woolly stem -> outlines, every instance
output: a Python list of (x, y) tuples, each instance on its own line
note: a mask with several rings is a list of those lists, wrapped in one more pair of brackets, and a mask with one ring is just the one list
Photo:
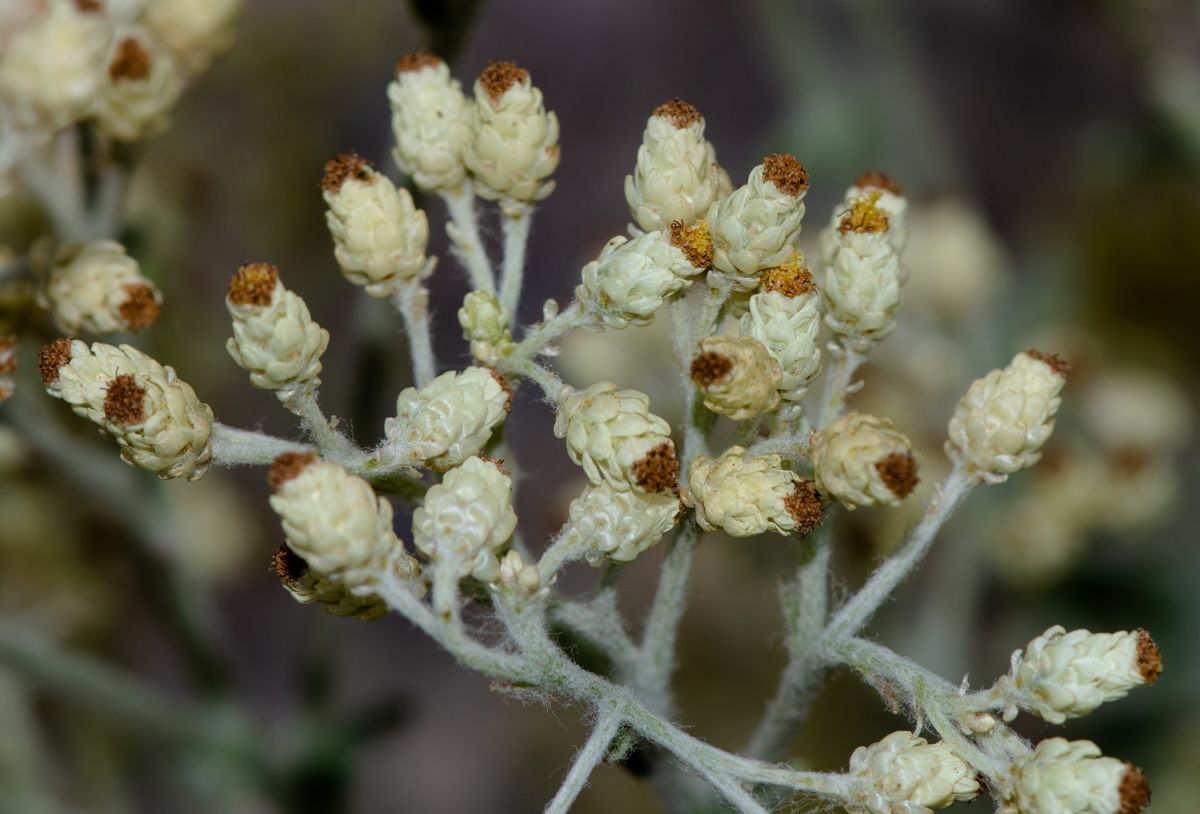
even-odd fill
[(623, 621), (615, 605), (616, 591), (601, 591), (590, 603), (566, 601), (551, 608), (550, 613), (555, 622), (566, 627), (589, 642), (598, 649), (612, 662), (617, 680), (624, 681), (636, 675), (639, 651), (625, 630)]
[(936, 491), (932, 502), (921, 521), (898, 552), (878, 567), (859, 591), (836, 612), (821, 637), (824, 643), (834, 642), (858, 633), (878, 608), (927, 553), (941, 527), (978, 481), (967, 473), (965, 465), (958, 462)]
[(623, 711), (615, 701), (606, 701), (601, 704), (598, 719), (590, 736), (578, 753), (572, 767), (552, 800), (545, 809), (545, 814), (565, 814), (586, 785), (592, 772), (606, 756), (610, 745), (618, 733), (623, 722)]
[(749, 446), (746, 453), (752, 456), (774, 454), (781, 455), (785, 460), (794, 461), (806, 458), (809, 441), (808, 435), (803, 433), (793, 433), (765, 438)]
[(400, 282), (393, 295), (393, 303), (403, 320), (408, 341), (416, 386), (421, 389), (435, 378), (437, 365), (432, 345), (428, 305), (428, 292), (417, 279), (410, 282)]
[(306, 430), (310, 433), (319, 448), (322, 456), (339, 464), (353, 472), (361, 472), (367, 469), (370, 456), (358, 447), (348, 438), (333, 428), (323, 414), (319, 406), (315, 388), (304, 388), (287, 395), (284, 405), (287, 409), (300, 417)]
[(858, 385), (850, 385), (855, 371), (866, 361), (866, 355), (860, 353), (848, 346), (844, 338), (839, 338), (839, 344), (830, 343), (828, 347), (830, 354), (837, 362), (835, 369), (828, 371), (826, 385), (821, 402), (822, 408), (815, 426), (819, 429), (823, 429), (839, 417), (845, 410), (845, 401), (847, 396), (857, 391)]
[(512, 203), (502, 208), (501, 221), (504, 244), (503, 266), (498, 299), (501, 306), (509, 310), (511, 320), (515, 321), (522, 287), (526, 260), (526, 253), (532, 218), (532, 206), (528, 204)]
[(824, 627), (827, 616), (828, 596), (828, 580), (832, 532), (831, 525), (827, 522), (805, 538), (805, 560), (799, 568), (794, 582), (781, 588), (781, 598), (787, 634), (786, 641), (789, 658), (776, 692), (770, 701), (759, 724), (742, 753), (765, 760), (781, 760), (785, 758), (796, 733), (805, 720), (822, 683), (823, 673), (821, 661), (813, 650), (813, 644)]
[(680, 622), (685, 608), (686, 592), (694, 557), (701, 535), (701, 529), (692, 522), (687, 522), (676, 533), (661, 569), (656, 593), (645, 623), (636, 686), (651, 708), (669, 714), (673, 706), (670, 687), (670, 680), (675, 661), (675, 650)]
[(217, 422), (213, 424), (210, 436), (212, 447), (213, 464), (228, 467), (244, 465), (270, 465), (278, 455), (288, 452), (316, 452), (316, 448), (311, 445), (273, 437), (257, 432), (238, 429)]
[(495, 293), (495, 283), (490, 261), (484, 249), (475, 208), (474, 181), (468, 178), (454, 191), (439, 193), (447, 208), (451, 221), (445, 228), (451, 241), (451, 251), (459, 262), (468, 272), (473, 289)]

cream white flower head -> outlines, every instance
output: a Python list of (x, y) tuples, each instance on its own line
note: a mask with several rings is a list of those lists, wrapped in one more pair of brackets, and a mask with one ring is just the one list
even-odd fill
[(1017, 354), (1007, 368), (991, 371), (985, 378), (974, 381), (957, 406), (949, 424), (946, 452), (953, 459), (963, 461), (989, 483), (1002, 482), (1010, 474), (1033, 465), (1041, 458), (1040, 449), (1054, 430), (1054, 418), (1061, 403), (1060, 393), (1066, 381), (1067, 363), (1056, 355), (1029, 351)]
[(392, 128), (396, 142), (393, 157), (400, 169), (412, 178), (421, 190), (451, 192), (460, 187), (467, 175), (462, 152), (474, 136), (476, 128), (475, 104), (462, 93), (461, 82), (452, 78), (445, 62), (427, 51), (422, 50), (405, 56), (397, 63), (394, 81), (389, 84), (387, 93), (392, 112)]
[(864, 505), (896, 505), (911, 493), (918, 482), (917, 471), (919, 460), (908, 438), (896, 430), (891, 420), (852, 410), (814, 436), (811, 443), (810, 454), (818, 487), (851, 509)]
[(227, 290), (226, 305), (231, 317), (234, 336), (227, 341), (227, 350), (238, 365), (250, 372), (251, 382), (255, 387), (280, 390), (280, 398), (285, 399), (299, 386), (315, 387), (320, 384), (321, 357), (328, 345), (330, 335), (313, 320), (303, 299), (283, 286), (276, 267), (268, 262), (243, 265), (232, 278)]
[(1055, 724), (1088, 714), (1103, 703), (1123, 698), (1133, 687), (1153, 684), (1161, 673), (1162, 661), (1157, 646), (1145, 630), (1093, 633), (1086, 630), (1076, 630), (1069, 633), (1061, 626), (1055, 625), (1029, 643), (1024, 653), (1019, 650), (1013, 653), (1011, 673), (1001, 678), (1000, 688), (1010, 702), (1004, 718), (1011, 721), (1020, 706)]

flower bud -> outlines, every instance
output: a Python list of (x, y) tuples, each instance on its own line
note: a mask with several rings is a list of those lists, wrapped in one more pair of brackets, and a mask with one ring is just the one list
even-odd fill
[(598, 382), (581, 392), (569, 387), (560, 392), (554, 431), (556, 437), (565, 439), (571, 460), (582, 466), (592, 484), (606, 483), (616, 491), (658, 492), (675, 487), (678, 473), (678, 463), (670, 436), (670, 427), (662, 418), (649, 412), (649, 398), (637, 390), (620, 390), (611, 382)]
[(212, 453), (209, 437), (213, 420), (212, 408), (198, 401), (192, 387), (178, 379), (174, 371), (127, 344), (117, 347), (97, 342), (90, 348), (79, 340), (59, 339), (42, 349), (38, 366), (47, 392), (67, 402), (77, 414), (90, 419), (119, 442), (122, 457), (133, 466), (154, 472), (162, 479), (185, 477), (192, 482), (206, 474)]
[(854, 795), (857, 799), (844, 805), (851, 814), (906, 814), (946, 807), (956, 802), (973, 800), (980, 793), (980, 785), (972, 768), (941, 742), (930, 744), (924, 739), (906, 731), (892, 733), (879, 742), (867, 747), (858, 747), (849, 760), (849, 774), (865, 780), (868, 790)]
[(751, 171), (748, 183), (715, 205), (707, 216), (714, 244), (713, 271), (709, 273), (710, 286), (721, 287), (723, 278), (737, 290), (748, 291), (755, 288), (763, 271), (784, 264), (796, 251), (805, 208), (803, 202), (808, 186), (808, 176), (802, 164), (790, 155), (775, 154), (768, 157)]
[(281, 390), (280, 397), (286, 399), (300, 385), (315, 387), (320, 384), (321, 358), (329, 342), (329, 333), (313, 321), (304, 300), (283, 286), (275, 266), (267, 262), (243, 265), (229, 283), (226, 305), (233, 322), (233, 335), (225, 346), (236, 363), (250, 372), (251, 383), (257, 388)]
[(413, 537), (417, 548), (440, 568), (449, 568), (460, 577), (471, 576), (484, 582), (495, 582), (502, 573), (496, 554), (504, 548), (516, 527), (517, 517), (510, 504), (512, 485), (509, 475), (494, 461), (471, 456), (461, 466), (448, 472), (441, 483), (429, 488), (423, 505), (413, 513)]
[(649, 493), (633, 491), (616, 491), (606, 483), (588, 484), (580, 496), (571, 502), (569, 509), (569, 521), (563, 532), (564, 539), (570, 537), (588, 545), (585, 557), (594, 567), (602, 564), (606, 557), (616, 562), (629, 562), (658, 542), (678, 521), (681, 510), (680, 501), (671, 490)]
[(851, 411), (830, 424), (826, 429), (816, 434), (811, 443), (810, 455), (818, 487), (852, 510), (863, 505), (896, 505), (911, 493), (919, 481), (917, 474), (918, 458), (908, 438), (896, 430), (890, 420), (857, 411)]
[[(347, 472), (339, 465), (315, 458), (311, 453), (285, 453), (274, 460), (269, 480), (276, 493), (270, 499), (271, 508), (280, 516), (288, 547), (317, 575), (340, 585), (344, 590), (365, 600), (364, 606), (373, 605), (370, 587), (389, 571), (406, 579), (416, 578), (418, 568), (415, 559), (408, 554), (393, 529), (392, 505), (385, 499), (377, 496), (368, 482)], [(318, 580), (301, 581), (298, 577), (289, 588), (300, 601), (320, 601), (328, 606), (333, 598), (329, 586), (321, 586)]]
[(819, 525), (822, 514), (821, 497), (809, 480), (783, 468), (779, 455), (749, 456), (743, 447), (733, 446), (716, 459), (699, 455), (690, 467), (688, 485), (681, 495), (684, 503), (696, 510), (696, 522), (707, 531), (723, 530), (734, 537), (747, 537), (771, 531), (782, 534), (793, 532), (803, 536)]
[(826, 310), (826, 322), (833, 331), (846, 339), (857, 352), (864, 353), (891, 333), (896, 327), (896, 315), (902, 303), (902, 288), (908, 273), (901, 264), (887, 212), (879, 206), (880, 190), (871, 190), (865, 194), (849, 200), (847, 205), (836, 208), (831, 225), (821, 233), (820, 246), (824, 282), (821, 291)]
[(802, 258), (798, 253), (787, 264), (767, 271), (763, 276), (760, 291), (749, 298), (749, 310), (740, 320), (741, 333), (758, 340), (779, 364), (782, 370), (780, 389), (784, 398), (790, 401), (799, 401), (806, 395), (809, 384), (822, 372), (821, 354), (817, 339), (820, 326), (819, 294), (810, 273), (801, 266)]
[(207, 70), (215, 58), (224, 54), (233, 46), (236, 36), (236, 29), (242, 6), (241, 0), (149, 0), (141, 20), (171, 53), (179, 65), (192, 78)]
[(1050, 738), (1037, 744), (1032, 755), (1018, 761), (1013, 768), (1011, 801), (1021, 814), (1138, 814), (1150, 803), (1150, 789), (1140, 768), (1110, 757), (1103, 756), (1098, 746), (1087, 740), (1069, 741), (1063, 738)]
[(153, 283), (142, 275), (137, 261), (127, 255), (124, 246), (112, 240), (98, 240), (82, 243), (68, 243), (61, 246), (55, 254), (47, 280), (44, 302), (52, 311), (56, 324), (66, 333), (75, 334), (83, 330), (95, 333), (133, 332), (153, 325), (160, 311), (162, 296)]
[(393, 157), (400, 169), (412, 178), (422, 191), (453, 191), (461, 185), (466, 175), (463, 159), (464, 146), (473, 139), (476, 126), (475, 106), (463, 93), (459, 81), (451, 78), (449, 69), (445, 62), (427, 51), (423, 50), (406, 56), (397, 63), (394, 81), (386, 89), (392, 112), (392, 127), (396, 142)]
[(463, 371), (444, 373), (419, 390), (411, 387), (403, 390), (397, 398), (397, 417), (385, 420), (386, 443), (377, 455), (384, 465), (422, 466), (441, 471), (449, 470), (480, 452), (491, 436), (493, 429), (503, 422), (510, 408), (511, 392), (502, 376), (488, 367), (470, 367)]
[(7, 106), (14, 122), (27, 127), (57, 130), (85, 116), (93, 108), (103, 77), (104, 66), (112, 38), (112, 26), (98, 4), (73, 0), (50, 0), (46, 10), (23, 27), (15, 31), (0, 52), (0, 102)]
[(704, 138), (705, 120), (694, 107), (676, 98), (656, 108), (649, 118), (637, 156), (635, 173), (625, 178), (625, 195), (635, 221), (642, 230), (666, 232), (675, 221), (689, 227), (696, 223), (716, 201), (729, 193), (723, 189), (731, 186), (726, 173), (717, 165), (714, 146)]
[(328, 206), (326, 221), (335, 242), (335, 256), (346, 278), (353, 284), (363, 286), (369, 295), (382, 298), (390, 295), (398, 283), (427, 279), (436, 265), (436, 258), (427, 258), (428, 226), (425, 211), (416, 208), (409, 191), (397, 189), (390, 179), (374, 170), (367, 161), (352, 152), (327, 161), (321, 187)]
[(544, 181), (557, 167), (560, 157), (558, 120), (554, 113), (545, 111), (541, 91), (532, 85), (528, 71), (510, 62), (493, 62), (480, 75), (474, 86), (478, 128), (472, 140), (465, 144), (463, 154), (464, 163), (475, 176), (478, 183), (476, 191), (480, 197), (512, 203), (526, 204), (545, 198), (553, 191), (554, 181)]
[(363, 621), (381, 618), (387, 614), (387, 604), (375, 594), (360, 596), (350, 592), (340, 580), (324, 576), (309, 567), (302, 557), (296, 554), (284, 543), (277, 550), (272, 560), (272, 569), (283, 586), (296, 601), (302, 604), (319, 603), (327, 613), (340, 617), (355, 617)]
[(110, 55), (105, 82), (100, 89), (95, 115), (96, 124), (103, 133), (117, 140), (134, 141), (156, 135), (167, 128), (170, 113), (183, 91), (184, 80), (181, 72), (167, 52), (143, 29), (138, 27), (123, 32)]
[(504, 589), (524, 598), (532, 597), (540, 590), (542, 585), (540, 572), (537, 564), (529, 564), (525, 563), (520, 553), (510, 549), (500, 561), (500, 565), (498, 583)]
[(0, 336), (0, 404), (12, 396), (16, 386), (15, 377), (18, 368), (16, 352), (17, 336)]
[(1024, 655), (1019, 649), (1013, 654), (1011, 673), (1000, 679), (1000, 689), (1010, 702), (1005, 714), (1006, 721), (1014, 719), (1018, 707), (1024, 708), (1055, 724), (1088, 714), (1104, 702), (1123, 698), (1133, 687), (1153, 684), (1161, 673), (1162, 663), (1158, 648), (1148, 633), (1141, 629), (1108, 634), (1077, 630), (1068, 633), (1057, 624), (1030, 642)]
[(481, 289), (468, 293), (464, 298), (463, 305), (458, 312), (458, 318), (464, 332), (464, 336), (469, 342), (473, 357), (482, 364), (492, 366), (513, 350), (514, 345), (509, 325), (511, 318), (509, 310), (501, 306), (493, 293)]
[(1039, 450), (1053, 432), (1055, 415), (1061, 403), (1060, 393), (1066, 381), (1067, 363), (1056, 355), (1029, 351), (1017, 354), (1007, 368), (990, 372), (985, 378), (974, 381), (958, 404), (949, 424), (946, 452), (952, 459), (964, 461), (988, 483), (1002, 482), (1012, 473), (1035, 464), (1041, 457)]
[(727, 415), (738, 422), (776, 409), (780, 402), (779, 389), (782, 383), (782, 372), (779, 363), (758, 340), (750, 336), (711, 336), (701, 341), (698, 354), (693, 358), (690, 369), (690, 376), (704, 396), (704, 404), (709, 410)]
[(673, 239), (658, 231), (651, 231), (631, 240), (618, 235), (608, 242), (597, 259), (587, 264), (581, 272), (582, 282), (576, 289), (576, 296), (587, 312), (599, 318), (612, 328), (621, 329), (631, 325), (648, 325), (665, 298), (691, 285), (689, 277), (700, 271)]

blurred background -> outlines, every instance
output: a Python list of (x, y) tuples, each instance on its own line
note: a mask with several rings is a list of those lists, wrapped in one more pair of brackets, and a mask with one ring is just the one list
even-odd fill
[[(923, 448), (925, 490), (947, 469), (940, 447), (953, 405), (968, 383), (1030, 346), (1066, 355), (1074, 366), (1057, 432), (1039, 467), (975, 494), (942, 536), (930, 559), (872, 625), (871, 635), (951, 679), (985, 687), (1008, 668), (1008, 655), (1053, 624), (1103, 631), (1147, 627), (1160, 644), (1166, 668), (1158, 685), (1059, 728), (1024, 715), (1015, 724), (1024, 736), (1085, 738), (1147, 770), (1155, 814), (1191, 814), (1200, 795), (1200, 595), (1200, 458), (1191, 439), (1200, 368), (1200, 4), (1178, 0), (755, 0), (577, 0), (247, 0), (236, 48), (182, 99), (169, 131), (148, 143), (131, 190), (124, 242), (165, 294), (164, 312), (142, 347), (177, 370), (224, 423), (294, 437), (298, 424), (228, 358), (224, 286), (242, 262), (273, 261), (332, 337), (322, 376), (324, 409), (348, 422), (360, 444), (373, 445), (410, 374), (399, 318), (345, 282), (334, 260), (318, 185), (326, 158), (353, 148), (396, 178), (385, 88), (398, 58), (425, 45), (447, 58), (466, 88), (490, 60), (513, 60), (529, 70), (563, 127), (557, 191), (537, 208), (520, 322), (538, 321), (546, 298), (569, 301), (583, 265), (630, 221), (623, 193), (650, 110), (676, 96), (699, 108), (720, 161), (738, 184), (766, 153), (792, 152), (812, 176), (804, 236), (811, 244), (860, 171), (882, 170), (903, 184), (911, 204), (910, 279), (901, 328), (878, 349), (855, 405), (889, 417)], [(23, 425), (17, 408), (48, 413), (84, 448), (115, 459), (115, 451), (37, 386), (33, 356), (41, 341), (23, 341), (22, 403), (0, 406), (0, 659), (16, 669), (0, 669), (0, 812), (537, 812), (553, 794), (587, 731), (578, 708), (520, 704), (465, 670), (398, 616), (363, 624), (295, 604), (267, 568), (282, 537), (262, 470), (214, 470), (198, 484), (164, 483), (130, 470), (131, 489), (154, 489), (163, 521), (146, 543), (59, 469), (54, 453)], [(776, 587), (796, 565), (795, 539), (736, 541), (713, 534), (702, 544), (677, 669), (682, 721), (694, 734), (734, 750), (749, 736), (784, 662)], [(68, 660), (42, 675), (6, 644), (16, 631), (60, 654), (86, 654), (143, 682), (178, 708), (230, 719), (221, 749), (192, 748), (165, 723), (103, 713), (105, 699), (74, 697), (63, 675), (95, 664)], [(585, 479), (550, 432), (551, 412), (523, 389), (505, 432), (518, 458), (520, 529), (535, 550), (559, 527)], [(668, 336), (661, 325), (568, 339), (559, 369), (575, 385), (606, 378), (646, 391), (669, 422), (677, 410)], [(796, 766), (843, 769), (853, 749), (909, 725), (852, 675), (836, 673), (792, 749)], [(920, 515), (917, 499), (906, 508), (839, 517), (836, 596), (852, 590)], [(470, 363), (454, 314), (469, 286), (446, 250), (441, 201), (428, 200), (431, 248), (443, 260), (430, 283), (442, 367)], [(662, 810), (648, 785), (626, 766), (603, 766), (576, 805), (578, 812)], [(31, 200), (19, 192), (0, 199), (0, 242), (20, 255), (46, 227)], [(630, 620), (648, 604), (662, 551), (651, 549), (622, 577)], [(596, 572), (579, 563), (559, 583), (567, 592), (587, 590)], [(408, 514), (398, 503), (398, 531), (407, 539)]]

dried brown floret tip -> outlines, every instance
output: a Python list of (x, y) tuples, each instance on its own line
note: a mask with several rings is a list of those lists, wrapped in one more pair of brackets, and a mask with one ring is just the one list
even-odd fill
[(882, 193), (874, 190), (859, 196), (852, 201), (849, 208), (843, 213), (838, 226), (838, 232), (874, 233), (883, 232), (889, 228), (889, 220), (885, 211), (875, 205)]
[(505, 412), (511, 414), (512, 410), (513, 396), (513, 392), (510, 384), (508, 380), (504, 375), (494, 368), (485, 366), (488, 371), (496, 382), (501, 386), (507, 397), (504, 407)]
[(728, 356), (714, 351), (707, 351), (699, 354), (693, 359), (690, 369), (691, 378), (702, 387), (708, 387), (719, 382), (729, 375), (734, 366), (734, 360)]
[(1126, 770), (1123, 775), (1118, 791), (1120, 807), (1115, 814), (1138, 814), (1146, 808), (1151, 802), (1151, 794), (1148, 782), (1142, 770), (1131, 764), (1126, 764)]
[(275, 458), (268, 476), (268, 483), (277, 493), (284, 483), (299, 475), (302, 471), (316, 460), (316, 456), (310, 452), (285, 452)]
[(902, 186), (890, 177), (880, 172), (874, 171), (866, 171), (860, 175), (854, 185), (861, 189), (875, 188), (885, 190), (898, 196), (903, 194), (903, 190)]
[(285, 585), (295, 585), (308, 569), (306, 561), (292, 550), (287, 544), (283, 542), (274, 554), (271, 561), (271, 570)]
[(435, 67), (444, 63), (445, 61), (423, 48), (418, 51), (405, 56), (396, 63), (395, 70), (395, 77), (399, 78), (400, 74), (411, 71), (416, 71), (426, 67)]
[(64, 338), (60, 338), (43, 347), (39, 354), (38, 361), (38, 368), (43, 384), (47, 385), (58, 381), (60, 370), (63, 366), (69, 363), (72, 357), (71, 340)]
[(108, 383), (103, 407), (106, 420), (126, 426), (141, 423), (145, 418), (145, 409), (144, 402), (147, 390), (141, 385), (133, 374), (120, 374)]
[(511, 476), (511, 473), (503, 467), (504, 459), (499, 459), (484, 455), (479, 455), (480, 460), (493, 464), (500, 473), (505, 476)]
[(779, 191), (794, 197), (798, 197), (808, 189), (809, 177), (803, 165), (795, 158), (788, 154), (773, 154), (768, 156), (763, 160), (764, 172), (764, 179), (772, 182)]
[(126, 300), (118, 306), (118, 310), (124, 323), (131, 332), (150, 327), (155, 323), (159, 315), (161, 307), (155, 295), (155, 291), (150, 285), (143, 283), (131, 283), (123, 286), (127, 296)]
[(125, 80), (140, 80), (149, 75), (152, 64), (152, 58), (148, 51), (134, 38), (125, 38), (118, 46), (116, 54), (109, 65), (109, 78), (114, 81)]
[(1045, 353), (1033, 349), (1025, 351), (1025, 355), (1037, 360), (1044, 362), (1051, 367), (1054, 372), (1065, 378), (1069, 373), (1070, 369), (1070, 363), (1062, 357), (1056, 354), (1050, 353)]
[(74, 0), (75, 5), (81, 12), (90, 13), (101, 13), (103, 8), (99, 0)]
[(657, 107), (653, 110), (652, 115), (668, 118), (676, 129), (682, 129), (695, 122), (703, 121), (703, 118), (696, 108), (678, 98), (676, 98)]
[(899, 498), (903, 498), (912, 493), (919, 481), (917, 474), (917, 464), (911, 451), (901, 452), (889, 454), (875, 463), (876, 471), (886, 487)]
[(681, 250), (693, 267), (701, 269), (708, 269), (711, 265), (714, 253), (714, 248), (706, 219), (701, 219), (692, 227), (687, 227), (680, 221), (675, 221), (670, 225), (669, 238), (671, 245)]
[(796, 532), (800, 537), (808, 534), (820, 525), (824, 513), (821, 495), (810, 479), (802, 477), (795, 485), (793, 493), (784, 500), (784, 505), (787, 511), (796, 523)]
[(790, 298), (795, 298), (817, 291), (817, 287), (810, 272), (803, 265), (803, 256), (797, 252), (790, 261), (778, 267), (769, 269), (764, 273), (760, 283), (763, 292), (778, 292)]
[(514, 85), (525, 81), (529, 76), (529, 72), (521, 68), (514, 62), (492, 61), (486, 69), (479, 75), (479, 81), (493, 101), (498, 101), (503, 94)]
[(653, 493), (675, 488), (677, 484), (679, 465), (672, 442), (667, 441), (653, 448), (647, 454), (632, 465), (630, 471), (636, 483), (645, 491)]
[(320, 186), (322, 190), (336, 193), (346, 181), (352, 178), (363, 181), (369, 181), (371, 177), (371, 162), (361, 157), (354, 151), (328, 159), (324, 169), (324, 173)]
[(1137, 638), (1136, 668), (1138, 672), (1143, 678), (1148, 686), (1152, 684), (1159, 678), (1162, 671), (1162, 660), (1158, 646), (1146, 630), (1140, 628), (1135, 631)]
[(230, 303), (237, 305), (266, 306), (271, 304), (279, 274), (276, 265), (269, 263), (261, 262), (242, 265), (230, 281), (227, 291), (227, 297)]

